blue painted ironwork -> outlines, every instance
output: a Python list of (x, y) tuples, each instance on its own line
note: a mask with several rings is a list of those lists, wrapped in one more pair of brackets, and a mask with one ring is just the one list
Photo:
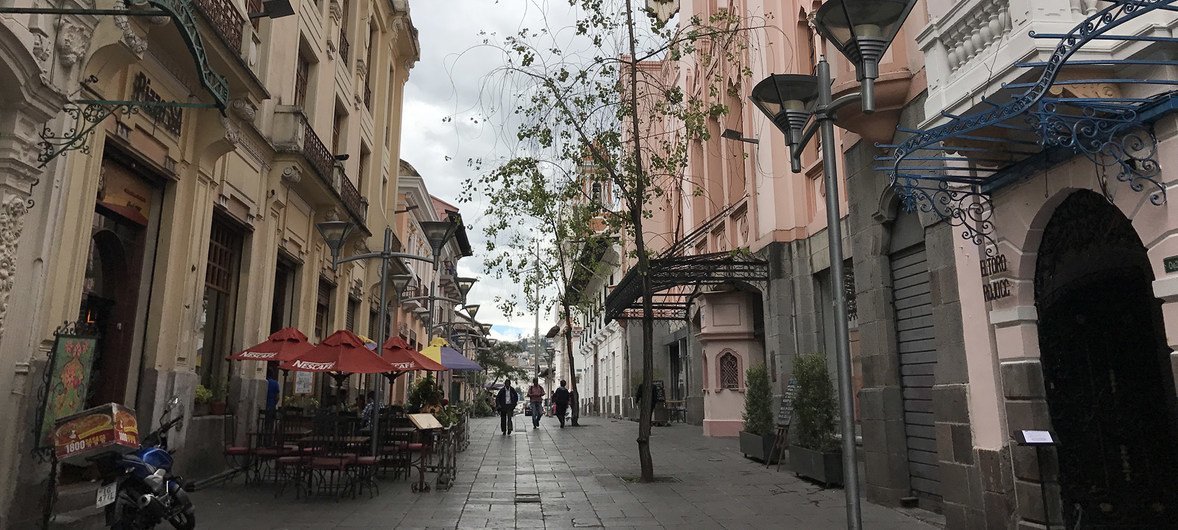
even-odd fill
[[(1138, 192), (1147, 192), (1152, 205), (1166, 204), (1166, 190), (1159, 181), (1160, 169), (1157, 160), (1157, 142), (1151, 124), (1163, 114), (1175, 110), (1176, 82), (1171, 79), (1116, 78), (1109, 74), (1087, 75), (1085, 79), (1059, 79), (1066, 66), (1108, 68), (1178, 66), (1178, 60), (1147, 58), (1069, 60), (1090, 41), (1170, 43), (1174, 37), (1116, 33), (1117, 27), (1154, 11), (1178, 11), (1177, 0), (1108, 0), (1111, 4), (1094, 13), (1066, 34), (1029, 34), (1033, 38), (1060, 39), (1048, 60), (1021, 62), (1015, 66), (1042, 69), (1035, 82), (1006, 84), (982, 100), (986, 109), (968, 115), (940, 114), (949, 122), (926, 130), (896, 129), (911, 134), (903, 143), (879, 146), (891, 149), (889, 155), (876, 158), (883, 163), (877, 170), (887, 171), (905, 209), (934, 213), (954, 226), (964, 227), (963, 237), (994, 251), (991, 192), (1015, 179), (1081, 154), (1094, 162), (1098, 184), (1108, 199), (1112, 197), (1108, 184), (1115, 180)], [(1161, 93), (1147, 97), (1073, 97), (1059, 89), (1082, 84), (1103, 84), (1162, 87)]]

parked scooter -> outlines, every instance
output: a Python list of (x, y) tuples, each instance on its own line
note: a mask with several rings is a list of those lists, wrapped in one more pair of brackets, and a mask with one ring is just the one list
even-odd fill
[(93, 458), (104, 481), (97, 494), (97, 506), (105, 507), (107, 527), (118, 530), (151, 529), (166, 521), (178, 530), (190, 530), (195, 528), (195, 510), (188, 494), (182, 486), (182, 478), (172, 474), (173, 457), (167, 446), (168, 432), (175, 427), (181, 427), (184, 420), (184, 409), (175, 395), (166, 404), (158, 428), (142, 438), (138, 450), (127, 454), (112, 451)]

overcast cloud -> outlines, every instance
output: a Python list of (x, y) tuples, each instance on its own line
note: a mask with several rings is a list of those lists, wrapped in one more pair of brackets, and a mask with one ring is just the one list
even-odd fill
[[(522, 27), (535, 28), (546, 21), (556, 27), (566, 26), (574, 17), (565, 1), (553, 1), (550, 9), (543, 0), (410, 0), (410, 13), (419, 33), (421, 59), (411, 71), (405, 94), (401, 156), (419, 171), (431, 193), (457, 205), (464, 180), (476, 176), (466, 163), (471, 157), (492, 160), (509, 156), (512, 146), (499, 140), (501, 133), (498, 122), (470, 121), (486, 110), (480, 99), (481, 88), (492, 71), (503, 62), (498, 51), (479, 47), (485, 37), (480, 32), (502, 35), (517, 32)], [(481, 278), (468, 296), (469, 302), (482, 304), (477, 320), (495, 325), (492, 335), (501, 339), (532, 334), (534, 315), (511, 318), (495, 307), (494, 298), (519, 294), (519, 287), (484, 273), (482, 260), (486, 252), (481, 203), (460, 203), (475, 255), (459, 262), (461, 274)], [(541, 334), (551, 325), (551, 317), (541, 319)]]

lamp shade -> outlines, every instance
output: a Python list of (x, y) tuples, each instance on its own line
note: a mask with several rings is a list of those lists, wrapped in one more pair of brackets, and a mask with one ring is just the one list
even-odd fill
[(353, 223), (346, 221), (324, 221), (316, 224), (316, 227), (324, 239), (332, 254), (333, 258), (338, 257), (340, 250), (355, 227)]
[(800, 143), (802, 131), (810, 116), (810, 110), (818, 96), (818, 82), (816, 76), (796, 74), (771, 74), (756, 85), (750, 95), (750, 100), (788, 137), (791, 147)]
[(832, 0), (824, 3), (815, 14), (815, 23), (818, 31), (847, 57), (858, 65), (865, 59), (871, 59), (877, 61), (894, 38), (915, 4), (915, 0)]
[(480, 308), (480, 304), (474, 304), (470, 305), (467, 305), (462, 308), (467, 312), (469, 317), (473, 320), (475, 319)]
[(449, 221), (420, 221), (420, 225), (425, 238), (430, 245), (435, 254), (439, 253), (441, 249), (452, 235), (456, 224)]
[[(481, 328), (482, 328), (483, 334), (489, 336), (491, 332), (493, 325), (491, 324), (480, 324)], [(489, 339), (492, 341), (497, 342), (497, 340), (495, 339)]]
[(477, 282), (477, 278), (462, 277), (458, 277), (456, 281), (457, 286), (461, 294), (462, 298), (465, 298), (473, 286)]
[(411, 275), (405, 274), (399, 274), (392, 277), (393, 284), (397, 298), (403, 298), (406, 289), (411, 282), (413, 278)]
[(863, 111), (874, 111), (873, 84), (878, 75), (879, 61), (900, 29), (915, 4), (915, 0), (831, 0), (824, 3), (815, 14), (815, 25), (820, 34), (855, 65), (857, 78), (862, 84)]

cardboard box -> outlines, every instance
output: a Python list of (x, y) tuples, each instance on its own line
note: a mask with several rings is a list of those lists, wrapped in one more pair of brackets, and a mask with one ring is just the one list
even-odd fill
[(101, 453), (111, 451), (126, 453), (139, 449), (139, 435), (135, 411), (115, 403), (109, 403), (59, 419), (55, 424), (53, 439), (55, 454), (58, 460), (67, 463), (79, 465), (86, 464), (87, 459)]

